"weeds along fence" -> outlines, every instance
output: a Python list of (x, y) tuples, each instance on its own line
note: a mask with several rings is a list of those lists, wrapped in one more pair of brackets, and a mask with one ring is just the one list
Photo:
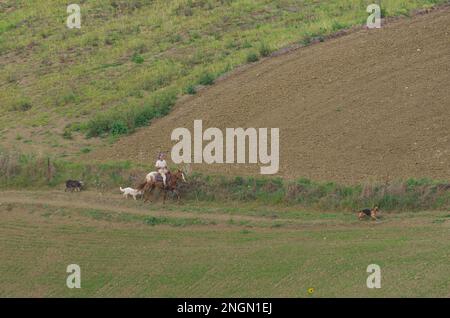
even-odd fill
[(76, 163), (63, 160), (56, 160), (46, 157), (42, 157), (26, 154), (4, 153), (0, 152), (0, 188), (5, 189), (48, 187), (60, 187), (64, 188), (65, 181), (69, 179), (83, 180), (87, 188), (99, 190), (107, 190), (120, 185), (131, 184), (141, 181), (146, 170), (138, 167), (133, 167), (129, 162), (95, 163)]
[(204, 201), (256, 201), (267, 204), (280, 204), (297, 205), (327, 210), (334, 209), (356, 209), (378, 205), (384, 210), (450, 209), (450, 182), (440, 182), (427, 179), (411, 179), (386, 183), (369, 182), (365, 184), (349, 186), (337, 184), (333, 182), (315, 182), (304, 178), (294, 181), (286, 181), (280, 178), (250, 178), (237, 177), (233, 178), (221, 176), (207, 176), (199, 174), (195, 174), (189, 177), (189, 183), (182, 187), (183, 195), (192, 199)]
[[(280, 178), (211, 176), (194, 173), (188, 176), (188, 182), (180, 186), (180, 190), (183, 200), (211, 201), (228, 202), (232, 201), (255, 202), (272, 205), (297, 205), (305, 207), (325, 210), (336, 209), (356, 209), (378, 205), (384, 210), (401, 210), (450, 209), (450, 182), (425, 179), (412, 179), (387, 182), (369, 182), (358, 185), (344, 185), (331, 182), (317, 182), (304, 178), (293, 181), (284, 180)], [(0, 189), (11, 189), (45, 187), (63, 189), (65, 180), (70, 179), (84, 180), (87, 188), (92, 190), (107, 191), (112, 190), (120, 186), (133, 186), (141, 182), (148, 171), (149, 167), (134, 165), (128, 162), (94, 163), (75, 163), (63, 160), (56, 160), (32, 155), (0, 153)]]

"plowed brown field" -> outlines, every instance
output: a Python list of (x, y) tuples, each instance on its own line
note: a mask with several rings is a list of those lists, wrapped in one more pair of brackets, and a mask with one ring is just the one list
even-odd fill
[[(280, 127), (280, 169), (278, 175), (289, 178), (306, 177), (314, 179), (353, 183), (371, 179), (422, 177), (450, 179), (450, 10), (446, 8), (429, 14), (406, 18), (388, 24), (377, 30), (362, 30), (275, 57), (269, 58), (237, 71), (210, 88), (200, 91), (196, 96), (180, 101), (169, 115), (106, 148), (100, 149), (86, 157), (101, 160), (118, 159), (152, 163), (158, 150), (170, 150), (174, 143), (170, 139), (172, 130), (177, 127), (185, 127), (193, 131), (193, 120), (202, 118), (204, 130), (208, 127)], [(192, 165), (193, 170), (210, 173), (240, 175), (259, 175), (259, 165), (204, 165)]]

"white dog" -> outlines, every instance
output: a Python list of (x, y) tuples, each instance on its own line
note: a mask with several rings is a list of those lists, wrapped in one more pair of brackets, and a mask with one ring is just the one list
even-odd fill
[(142, 191), (139, 191), (130, 187), (124, 188), (124, 189), (120, 187), (120, 191), (122, 192), (124, 197), (128, 198), (129, 195), (133, 196), (134, 200), (136, 200), (136, 196), (142, 194)]

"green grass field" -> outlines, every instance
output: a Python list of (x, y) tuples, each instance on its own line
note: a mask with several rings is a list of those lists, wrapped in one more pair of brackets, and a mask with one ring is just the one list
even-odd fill
[[(353, 213), (343, 211), (317, 212), (293, 208), (280, 210), (274, 215), (265, 214), (266, 207), (238, 205), (238, 212), (230, 213), (234, 205), (224, 206), (204, 204), (197, 206), (172, 204), (168, 211), (159, 203), (144, 205), (141, 201), (123, 200), (119, 194), (78, 193), (42, 192), (3, 192), (0, 196), (0, 258), (0, 296), (67, 297), (93, 296), (98, 297), (115, 296), (160, 297), (437, 297), (448, 297), (450, 288), (448, 271), (450, 216), (448, 211), (384, 213), (378, 222), (358, 221)], [(81, 268), (81, 289), (66, 288), (66, 266), (77, 263)], [(382, 276), (381, 289), (367, 289), (366, 284), (368, 264), (379, 264)], [(315, 289), (313, 295), (306, 292), (310, 287)]]
[[(117, 0), (85, 1), (81, 4), (82, 24), (81, 29), (67, 29), (67, 1), (37, 1), (0, 2), (0, 120), (0, 137), (6, 145), (18, 143), (23, 147), (41, 146), (57, 154), (76, 151), (70, 147), (72, 137), (81, 129), (81, 135), (97, 136), (107, 134), (118, 135), (132, 132), (135, 127), (146, 125), (150, 119), (166, 115), (178, 95), (195, 93), (197, 85), (211, 85), (215, 78), (243, 64), (254, 61), (290, 44), (309, 43), (311, 39), (328, 35), (345, 28), (365, 23), (368, 15), (365, 7), (374, 1), (362, 0), (330, 1), (313, 1), (221, 0), (127, 1)], [(385, 16), (408, 15), (410, 10), (430, 7), (447, 1), (441, 0), (387, 0), (382, 2), (382, 12)], [(84, 152), (90, 150), (91, 145), (85, 141), (77, 151)]]
[[(118, 186), (135, 185), (152, 167), (126, 162), (80, 162), (80, 156), (110, 143), (157, 118), (168, 114), (177, 99), (183, 95), (194, 94), (203, 86), (212, 85), (217, 78), (245, 64), (255, 62), (291, 45), (307, 45), (344, 29), (362, 25), (367, 18), (366, 6), (373, 0), (278, 0), (115, 0), (81, 1), (82, 26), (79, 31), (66, 28), (67, 1), (56, 0), (26, 1), (0, 1), (0, 297), (380, 297), (450, 297), (449, 255), (450, 197), (448, 180), (410, 179), (349, 185), (305, 179), (285, 180), (278, 178), (230, 177), (190, 174), (180, 203), (170, 201), (164, 206), (158, 201), (146, 204), (140, 201), (124, 200), (118, 192)], [(445, 0), (382, 0), (382, 16), (409, 16), (413, 9), (427, 8), (449, 2)], [(377, 204), (381, 205), (382, 215), (378, 221), (357, 221), (355, 210)], [(81, 289), (66, 288), (66, 268), (70, 263), (81, 266)], [(382, 272), (382, 289), (367, 289), (368, 264), (379, 264)], [(85, 179), (88, 189), (79, 193), (64, 193), (63, 184), (66, 179)]]

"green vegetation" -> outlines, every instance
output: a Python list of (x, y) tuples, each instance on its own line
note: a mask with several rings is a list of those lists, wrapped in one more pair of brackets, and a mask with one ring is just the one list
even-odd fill
[[(83, 124), (69, 128), (91, 136), (130, 134), (137, 127), (148, 124), (151, 119), (167, 114), (179, 94), (194, 94), (196, 85), (211, 85), (217, 77), (247, 62), (252, 62), (290, 44), (301, 42), (306, 44), (316, 37), (320, 39), (340, 29), (364, 23), (368, 15), (366, 10), (369, 0), (316, 1), (216, 0), (138, 0), (128, 1), (110, 0), (81, 2), (82, 29), (69, 29), (65, 26), (67, 1), (44, 0), (39, 1), (12, 1), (0, 3), (0, 121), (1, 126), (10, 128), (23, 126), (34, 127), (51, 125), (64, 119), (62, 125), (78, 122)], [(392, 0), (381, 3), (384, 16), (407, 14), (413, 9), (429, 7), (446, 2), (445, 0)], [(70, 139), (69, 131), (60, 137)]]
[[(127, 162), (117, 163), (87, 164), (74, 163), (62, 160), (56, 160), (50, 159), (50, 166), (48, 158), (22, 154), (10, 154), (0, 151), (0, 187), (5, 188), (9, 188), (40, 187), (45, 186), (54, 187), (62, 184), (68, 179), (73, 179), (84, 180), (89, 188), (101, 189), (114, 187), (129, 182), (133, 175), (131, 171), (131, 164)], [(90, 148), (83, 148), (80, 152), (87, 152)]]
[[(450, 206), (450, 180), (415, 179), (347, 185), (303, 179), (293, 180), (258, 177), (231, 177), (190, 174), (187, 183), (180, 187), (182, 202), (152, 203), (123, 199), (117, 186), (138, 184), (152, 167), (124, 162), (73, 162), (61, 158), (73, 150), (63, 148), (61, 143), (72, 144), (75, 155), (89, 152), (99, 143), (110, 143), (159, 117), (168, 114), (181, 94), (195, 94), (201, 86), (214, 84), (217, 78), (243, 64), (254, 62), (289, 44), (323, 41), (331, 33), (366, 22), (366, 6), (374, 0), (278, 0), (113, 0), (81, 1), (82, 29), (69, 30), (65, 25), (67, 1), (57, 0), (23, 1), (0, 1), (0, 137), (19, 148), (31, 143), (41, 153), (37, 140), (42, 140), (56, 151), (48, 157), (0, 150), (0, 297), (382, 297), (448, 297), (450, 288), (448, 271)], [(382, 16), (408, 15), (411, 9), (430, 7), (448, 0), (382, 0)], [(367, 264), (380, 264), (382, 271), (382, 289), (366, 289)], [(66, 288), (67, 264), (80, 264), (82, 272), (81, 290)], [(357, 221), (354, 210), (378, 204), (382, 212), (378, 221)], [(68, 193), (63, 191), (66, 179), (84, 180), (87, 191)], [(80, 136), (107, 137), (103, 140), (81, 140)], [(314, 287), (312, 296), (306, 291)]]
[(266, 57), (270, 55), (272, 53), (272, 49), (265, 43), (260, 43), (259, 48), (259, 53), (262, 57)]
[[(304, 224), (300, 219), (295, 227), (275, 226), (268, 228), (256, 223), (249, 225), (236, 219), (232, 222), (227, 222), (218, 216), (216, 225), (197, 212), (198, 217), (157, 216), (151, 211), (152, 205), (135, 212), (117, 212), (87, 208), (65, 207), (47, 204), (4, 203), (5, 208), (0, 219), (0, 247), (3, 259), (0, 263), (0, 275), (2, 279), (0, 297), (251, 297), (447, 297), (450, 286), (447, 261), (450, 248), (448, 242), (448, 212), (404, 213), (389, 216), (381, 222), (359, 222), (354, 215), (344, 223), (332, 219), (326, 226), (315, 222), (327, 213), (314, 213), (316, 221)], [(365, 286), (368, 275), (366, 271), (368, 264), (378, 264), (382, 271), (382, 289), (369, 289)], [(70, 289), (65, 286), (67, 265), (74, 263), (81, 267), (81, 289)], [(123, 200), (118, 193), (116, 208), (125, 208), (127, 203), (137, 204), (132, 200)], [(67, 200), (81, 194), (64, 194)], [(315, 288), (312, 295), (306, 291), (310, 288)], [(48, 194), (48, 199), (53, 200), (53, 194)]]
[[(446, 181), (435, 181), (427, 179), (417, 180), (413, 179), (392, 181), (383, 183), (373, 182), (355, 186), (342, 185), (331, 182), (316, 182), (306, 179), (300, 179), (296, 181), (288, 181), (278, 178), (229, 177), (194, 174), (188, 176), (189, 182), (181, 186), (180, 190), (184, 200), (227, 202), (256, 202), (272, 205), (297, 205), (322, 210), (350, 209), (354, 210), (364, 206), (369, 207), (377, 204), (384, 210), (414, 210), (450, 208), (450, 183)], [(151, 167), (135, 166), (128, 162), (115, 162), (99, 164), (92, 163), (86, 164), (51, 159), (49, 167), (47, 159), (30, 155), (0, 153), (0, 185), (5, 188), (18, 187), (55, 186), (63, 184), (66, 179), (79, 179), (84, 181), (89, 188), (106, 189), (116, 188), (125, 184), (135, 184), (141, 182)], [(90, 150), (80, 150), (85, 152)]]
[(246, 61), (249, 63), (255, 62), (259, 60), (259, 57), (257, 53), (253, 52), (249, 52), (247, 56)]
[(24, 112), (30, 109), (31, 109), (32, 105), (31, 104), (28, 100), (24, 99), (23, 100), (19, 100), (11, 109), (15, 111), (20, 111)]
[(192, 95), (195, 95), (197, 91), (196, 92), (196, 87), (194, 85), (190, 84), (185, 88), (185, 93)]
[(198, 174), (189, 176), (189, 184), (183, 188), (183, 195), (188, 198), (204, 201), (227, 201), (258, 202), (266, 204), (279, 204), (298, 205), (323, 210), (349, 209), (354, 210), (363, 206), (368, 207), (378, 205), (384, 210), (408, 210), (431, 209), (450, 208), (450, 184), (446, 182), (439, 182), (426, 179), (415, 180), (411, 179), (405, 181), (399, 180), (386, 183), (380, 183), (376, 182), (353, 186), (342, 185), (331, 182), (315, 182), (308, 179), (302, 179), (295, 181), (287, 181), (277, 178), (246, 178), (240, 177), (232, 178), (220, 176), (205, 176)]
[[(180, 227), (196, 225), (215, 225), (214, 221), (209, 221), (197, 218), (188, 218), (186, 217), (182, 218), (140, 215), (132, 213), (124, 213), (110, 212), (106, 210), (99, 210), (93, 209), (83, 210), (59, 208), (59, 209), (53, 213), (51, 208), (47, 208), (46, 216), (57, 215), (65, 215), (76, 212), (80, 215), (96, 220), (103, 220), (111, 222), (140, 223), (151, 226), (162, 225), (168, 225), (176, 227)], [(65, 212), (65, 210), (71, 210), (71, 212)]]
[(198, 83), (201, 85), (212, 85), (214, 82), (214, 77), (215, 77), (212, 73), (206, 72), (202, 74), (201, 75), (198, 81)]
[(130, 109), (123, 111), (114, 110), (99, 114), (88, 122), (86, 126), (82, 126), (82, 130), (87, 130), (87, 137), (102, 136), (109, 133), (114, 136), (125, 134), (132, 132), (135, 128), (147, 125), (150, 120), (166, 115), (176, 100), (176, 96), (172, 90), (167, 92), (159, 93), (141, 107), (131, 107)]

